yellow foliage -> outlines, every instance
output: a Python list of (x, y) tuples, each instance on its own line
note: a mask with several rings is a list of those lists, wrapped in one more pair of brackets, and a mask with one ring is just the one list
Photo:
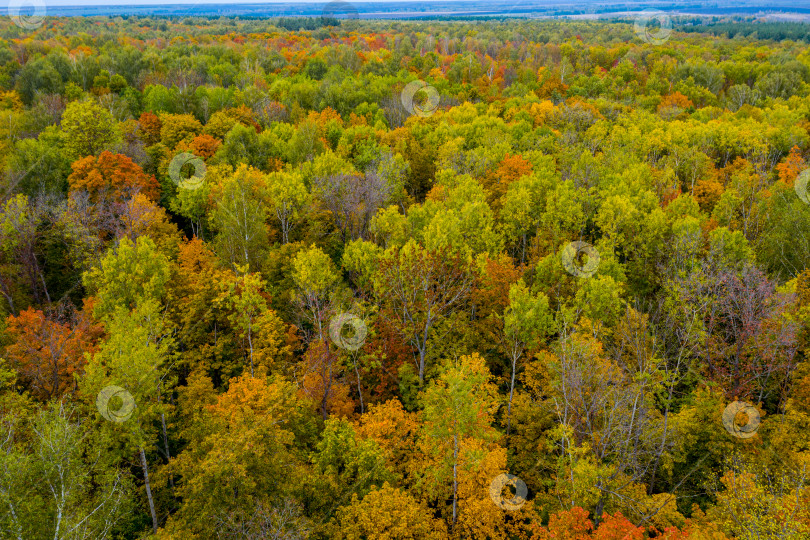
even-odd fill
[(555, 110), (554, 104), (549, 100), (544, 100), (539, 103), (534, 103), (530, 106), (529, 111), (534, 120), (534, 126), (544, 124), (546, 120)]
[(341, 508), (334, 521), (334, 530), (332, 536), (335, 540), (363, 540), (367, 539), (384, 540), (438, 540), (447, 538), (446, 529), (441, 522), (431, 517), (432, 511), (404, 491), (393, 487), (386, 483), (380, 488), (370, 492), (360, 501), (355, 494), (350, 504)]

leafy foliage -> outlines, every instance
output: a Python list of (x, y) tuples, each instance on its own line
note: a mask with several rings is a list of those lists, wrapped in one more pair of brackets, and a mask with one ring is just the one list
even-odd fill
[[(676, 17), (672, 36), (659, 46), (639, 39), (628, 20), (397, 20), (111, 17), (49, 17), (36, 29), (0, 22), (0, 424), (0, 536), (16, 538), (390, 538), (481, 539), (806, 538), (810, 532), (810, 443), (810, 203), (806, 192), (810, 154), (810, 59), (806, 25), (726, 17)], [(520, 477), (496, 492), (505, 474)]]

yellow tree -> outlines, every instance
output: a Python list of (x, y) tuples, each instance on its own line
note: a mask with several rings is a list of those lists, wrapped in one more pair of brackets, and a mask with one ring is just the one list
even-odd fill
[(409, 486), (413, 479), (409, 474), (414, 468), (413, 462), (419, 458), (416, 449), (416, 442), (420, 426), (418, 414), (406, 411), (399, 400), (392, 399), (386, 402), (377, 404), (371, 404), (365, 414), (361, 416), (357, 430), (359, 435), (376, 441), (385, 452), (387, 460), (387, 466), (390, 470), (400, 474), (405, 484)]
[(482, 357), (477, 354), (464, 356), (446, 366), (438, 378), (432, 381), (423, 394), (423, 427), (419, 445), (426, 457), (422, 474), (424, 486), (429, 488), (438, 501), (453, 500), (450, 515), (451, 528), (455, 526), (459, 517), (459, 487), (463, 471), (476, 470), (485, 453), (484, 444), (493, 441), (498, 435), (491, 425), (497, 405), (495, 386), (490, 382), (491, 376)]
[(433, 518), (431, 509), (420, 503), (406, 492), (386, 483), (381, 487), (371, 491), (361, 501), (355, 494), (350, 504), (341, 508), (338, 512), (333, 524), (334, 529), (331, 537), (337, 540), (362, 540), (368, 538), (374, 538), (378, 540), (440, 540), (447, 537), (446, 527), (443, 522)]
[(311, 429), (311, 416), (306, 413), (306, 405), (297, 398), (294, 386), (277, 377), (270, 379), (246, 376), (230, 379), (227, 393), (215, 397), (210, 379), (198, 374), (189, 379), (189, 385), (179, 390), (179, 408), (188, 412), (183, 422), (182, 434), (188, 443), (183, 452), (171, 460), (162, 475), (173, 475), (181, 503), (166, 524), (163, 536), (167, 538), (187, 537), (193, 534), (205, 539), (235, 533), (258, 513), (274, 508), (295, 500), (301, 484), (306, 480), (307, 470), (299, 460), (295, 447), (295, 440)]
[(709, 513), (722, 525), (726, 532), (741, 540), (751, 540), (761, 538), (810, 538), (810, 490), (806, 478), (806, 470), (810, 460), (810, 456), (805, 454), (802, 471), (779, 471), (769, 470), (759, 464), (736, 460), (720, 480), (724, 489), (716, 493), (718, 506)]

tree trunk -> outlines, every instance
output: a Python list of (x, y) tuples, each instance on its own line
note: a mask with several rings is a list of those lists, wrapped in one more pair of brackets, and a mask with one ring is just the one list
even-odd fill
[(457, 500), (458, 478), (457, 474), (458, 454), (458, 435), (454, 433), (454, 448), (453, 475), (453, 507), (452, 509), (453, 515), (452, 519), (454, 526), (457, 521)]
[(361, 385), (361, 380), (358, 367), (357, 362), (356, 354), (353, 354), (353, 358), (354, 368), (356, 375), (357, 380), (358, 392), (361, 408), (361, 414), (365, 413), (364, 408), (364, 404)]
[[(430, 321), (425, 325), (424, 331), (422, 337), (421, 345), (418, 346), (419, 352), (419, 372), (420, 388), (424, 383), (424, 375), (427, 351), (427, 343), (429, 338), (430, 328)], [(416, 344), (419, 344), (418, 339)]]
[(321, 407), (322, 417), (325, 422), (328, 417), (328, 411), (327, 413), (328, 398), (331, 392), (332, 378), (332, 364), (333, 362), (329, 348), (324, 337), (325, 357), (329, 363), (329, 367), (327, 375), (327, 379), (324, 383), (324, 393), (321, 402)]
[[(168, 442), (167, 430), (165, 418), (165, 414), (161, 413), (161, 420), (163, 436), (164, 447), (167, 463), (170, 461), (170, 452)], [(169, 479), (171, 487), (174, 488), (173, 475), (169, 475)]]
[(144, 450), (140, 445), (139, 450), (142, 468), (143, 468), (145, 487), (149, 505), (153, 527), (153, 531), (156, 533), (158, 529), (158, 523), (148, 474), (148, 467)]
[(424, 348), (420, 348), (419, 353), (419, 374), (420, 388), (424, 383), (424, 376), (425, 360), (426, 352)]
[(10, 290), (3, 281), (0, 281), (0, 291), (6, 299), (9, 305), (10, 311), (11, 314), (16, 316), (18, 314), (15, 307), (13, 299), (11, 295), (11, 291)]
[(254, 377), (254, 360), (252, 338), (252, 325), (250, 321), (248, 323), (248, 338), (250, 358), (250, 363), (251, 377)]
[(511, 407), (513, 399), (513, 395), (515, 383), (516, 371), (516, 364), (517, 358), (513, 357), (512, 362), (512, 367), (509, 398), (507, 414), (507, 436), (509, 435), (511, 427)]
[[(601, 521), (605, 503), (605, 496), (603, 491), (600, 495), (600, 498), (594, 510), (594, 528), (598, 527)], [(597, 483), (597, 488), (601, 488), (601, 478)]]

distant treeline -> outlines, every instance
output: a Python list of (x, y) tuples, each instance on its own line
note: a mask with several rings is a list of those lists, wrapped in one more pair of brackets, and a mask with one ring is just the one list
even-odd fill
[(787, 40), (810, 42), (810, 24), (794, 22), (730, 22), (726, 21), (720, 22), (707, 22), (697, 19), (694, 23), (687, 25), (676, 24), (677, 31), (707, 33), (717, 36), (724, 36), (731, 38), (738, 36), (780, 41)]
[[(810, 24), (797, 22), (761, 22), (752, 17), (704, 17), (698, 16), (682, 17), (672, 16), (673, 29), (680, 32), (695, 33), (704, 33), (716, 36), (724, 36), (732, 39), (737, 36), (779, 41), (784, 40), (790, 40), (804, 42), (810, 42)], [(607, 22), (621, 22), (632, 24), (636, 21), (632, 18), (622, 17), (618, 18), (602, 19)], [(649, 22), (655, 26), (659, 25), (660, 21), (654, 19)]]
[(289, 31), (310, 30), (315, 30), (322, 27), (339, 26), (340, 22), (338, 18), (321, 16), (319, 17), (304, 17), (280, 18), (275, 24), (279, 27), (283, 28)]

